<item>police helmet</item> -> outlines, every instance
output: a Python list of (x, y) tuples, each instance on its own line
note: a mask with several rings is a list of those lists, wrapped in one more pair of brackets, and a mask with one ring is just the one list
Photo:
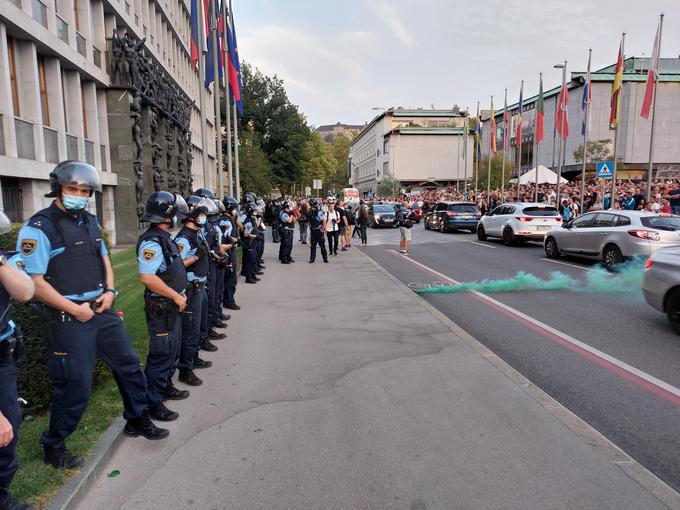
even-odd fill
[(226, 209), (223, 203), (217, 199), (214, 200), (216, 207), (217, 205), (218, 213), (220, 213), (220, 214), (225, 212), (226, 210)]
[(5, 213), (1, 210), (0, 211), (0, 235), (10, 232), (12, 228), (11, 222), (10, 220)]
[(60, 195), (62, 185), (80, 185), (89, 187), (91, 197), (94, 191), (102, 192), (102, 186), (99, 174), (93, 166), (83, 162), (72, 160), (67, 160), (59, 163), (49, 175), (51, 192), (44, 196), (52, 198)]
[(254, 203), (250, 202), (248, 202), (245, 206), (244, 210), (245, 214), (249, 216), (256, 212), (257, 212), (257, 208), (255, 207)]
[(210, 189), (206, 188), (201, 188), (194, 191), (193, 195), (195, 195), (212, 200), (216, 199), (215, 198), (215, 195)]
[(316, 198), (310, 198), (308, 202), (309, 206), (312, 207), (316, 207), (318, 206), (318, 202)]
[(140, 221), (154, 223), (162, 223), (168, 219), (172, 219), (176, 216), (182, 220), (189, 212), (188, 206), (185, 200), (179, 195), (175, 193), (164, 191), (160, 191), (152, 194), (147, 201), (145, 214)]
[(195, 220), (201, 214), (208, 215), (210, 205), (212, 205), (208, 199), (195, 195), (190, 195), (186, 200), (188, 207), (189, 211), (187, 215), (186, 219)]
[(238, 203), (234, 197), (225, 194), (223, 198), (222, 202), (226, 209), (226, 210), (230, 210), (238, 207)]
[(282, 207), (282, 211), (283, 210), (291, 208), (291, 203), (287, 201), (283, 203), (281, 207)]

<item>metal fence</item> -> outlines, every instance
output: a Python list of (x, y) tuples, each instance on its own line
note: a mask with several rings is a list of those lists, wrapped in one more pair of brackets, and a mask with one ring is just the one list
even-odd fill
[(72, 135), (66, 134), (67, 158), (67, 159), (72, 160), (79, 160), (78, 153), (78, 142), (77, 137)]
[(17, 153), (19, 158), (28, 159), (35, 159), (35, 148), (33, 132), (33, 124), (15, 117), (15, 126), (17, 145)]
[(43, 132), (46, 161), (54, 163), (59, 163), (58, 139), (56, 130), (43, 126)]

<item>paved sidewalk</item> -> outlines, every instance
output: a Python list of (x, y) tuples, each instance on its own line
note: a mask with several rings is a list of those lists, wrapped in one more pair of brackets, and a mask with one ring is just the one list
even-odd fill
[(218, 352), (205, 355), (215, 366), (200, 373), (205, 385), (194, 389), (189, 400), (169, 403), (181, 416), (170, 425), (170, 440), (159, 442), (125, 438), (104, 471), (120, 470), (119, 477), (101, 476), (79, 509), (235, 509), (240, 510), (317, 509), (522, 509), (651, 509), (667, 508), (616, 465), (600, 447), (584, 440), (454, 331), (448, 323), (378, 268), (355, 248), (332, 259), (330, 264), (307, 264), (308, 248), (296, 243), (293, 255), (298, 262), (285, 267), (274, 260), (279, 245), (267, 244), (267, 269), (260, 285), (239, 284), (237, 299), (243, 310), (234, 313)]

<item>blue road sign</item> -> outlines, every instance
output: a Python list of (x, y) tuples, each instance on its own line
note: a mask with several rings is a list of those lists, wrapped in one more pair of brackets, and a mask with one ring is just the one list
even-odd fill
[(603, 161), (597, 163), (596, 177), (602, 179), (612, 179), (613, 175), (614, 161)]

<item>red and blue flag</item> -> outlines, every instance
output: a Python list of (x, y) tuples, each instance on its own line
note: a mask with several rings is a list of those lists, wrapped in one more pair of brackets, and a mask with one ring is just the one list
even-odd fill
[(229, 17), (229, 21), (227, 24), (227, 40), (229, 53), (227, 58), (228, 78), (230, 93), (234, 100), (238, 113), (243, 115), (243, 107), (241, 94), (242, 90), (242, 84), (240, 70), (240, 66), (233, 14), (233, 10), (230, 8)]
[(191, 30), (190, 51), (191, 55), (191, 65), (194, 70), (198, 69), (200, 51), (199, 46), (198, 36), (199, 23), (198, 0), (191, 0), (191, 12), (190, 14)]

